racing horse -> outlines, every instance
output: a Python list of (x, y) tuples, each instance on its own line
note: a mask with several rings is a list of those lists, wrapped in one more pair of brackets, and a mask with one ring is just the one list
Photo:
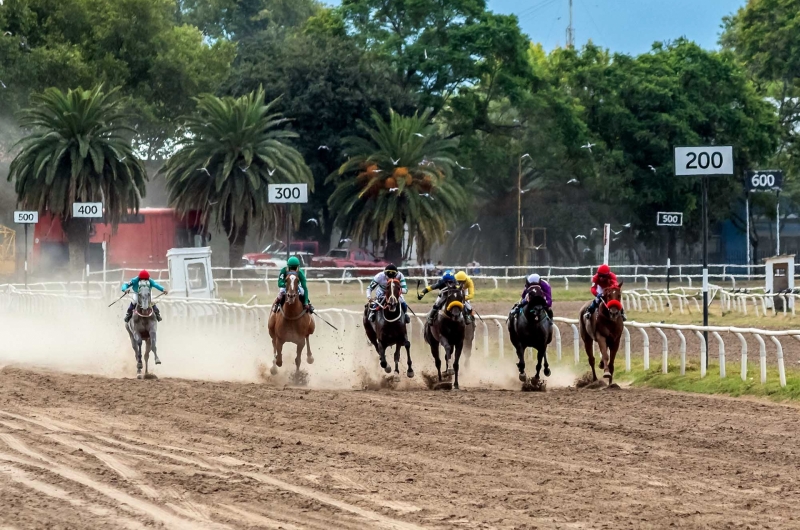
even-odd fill
[(391, 369), (386, 359), (386, 350), (392, 346), (396, 346), (394, 357), (395, 369), (393, 379), (398, 382), (400, 378), (399, 372), (400, 350), (404, 346), (407, 354), (407, 377), (414, 378), (410, 353), (410, 344), (407, 334), (407, 329), (400, 299), (401, 291), (401, 285), (399, 279), (393, 278), (388, 280), (386, 290), (381, 299), (375, 301), (375, 322), (370, 322), (368, 317), (370, 308), (368, 303), (364, 311), (363, 324), (368, 338), (375, 347), (380, 358), (380, 364), (386, 373), (391, 373)]
[(536, 374), (533, 381), (538, 384), (540, 377), (540, 371), (544, 361), (544, 376), (549, 377), (551, 373), (546, 354), (547, 346), (551, 342), (553, 333), (553, 322), (549, 312), (544, 294), (540, 286), (532, 284), (526, 295), (526, 304), (523, 311), (514, 315), (507, 323), (511, 341), (515, 348), (518, 358), (519, 380), (525, 382), (527, 378), (525, 371), (525, 362), (524, 357), (526, 349), (530, 347), (537, 350), (537, 357)]
[[(129, 334), (137, 363), (137, 379), (147, 378), (149, 374), (148, 370), (149, 356), (151, 349), (154, 355), (155, 364), (160, 366), (161, 362), (157, 354), (157, 320), (154, 313), (149, 281), (140, 281), (134, 310), (132, 318), (126, 325), (126, 329)], [(144, 376), (142, 372), (142, 345), (144, 341), (146, 348), (144, 355)]]
[[(459, 389), (458, 380), (459, 364), (465, 336), (464, 295), (462, 289), (447, 288), (442, 290), (445, 300), (441, 310), (436, 315), (432, 324), (426, 323), (424, 329), (424, 337), (431, 349), (437, 370), (439, 383), (443, 382), (439, 349), (441, 345), (445, 350), (445, 376), (454, 376), (453, 389)], [(450, 366), (454, 356), (454, 362)]]
[(590, 302), (585, 303), (579, 315), (581, 337), (585, 348), (592, 371), (593, 381), (597, 381), (595, 366), (595, 360), (593, 352), (593, 343), (597, 342), (601, 356), (599, 367), (605, 370), (603, 377), (606, 378), (609, 386), (613, 383), (614, 363), (624, 328), (624, 323), (622, 316), (621, 290), (623, 282), (619, 282), (619, 286), (605, 289), (601, 297), (601, 302), (589, 319), (583, 317)]
[(297, 350), (295, 362), (296, 370), (299, 371), (304, 345), (307, 350), (307, 364), (313, 364), (314, 360), (310, 347), (309, 336), (315, 331), (315, 322), (311, 314), (305, 309), (299, 294), (299, 278), (296, 271), (289, 271), (286, 275), (286, 298), (284, 303), (277, 312), (271, 313), (268, 323), (268, 330), (272, 341), (274, 352), (273, 363), (270, 371), (272, 375), (276, 375), (279, 367), (283, 365), (282, 350), (285, 343), (292, 343), (297, 346)]

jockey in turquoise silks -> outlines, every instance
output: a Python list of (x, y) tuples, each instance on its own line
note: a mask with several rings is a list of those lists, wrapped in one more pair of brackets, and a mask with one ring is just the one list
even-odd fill
[[(142, 270), (138, 275), (122, 285), (121, 291), (125, 292), (129, 289), (133, 289), (133, 300), (128, 307), (126, 315), (124, 319), (126, 323), (130, 321), (137, 302), (137, 298), (140, 281), (148, 281), (150, 286), (161, 291), (166, 294), (167, 292), (165, 288), (150, 278), (148, 271)], [(162, 318), (160, 312), (157, 306), (153, 303), (152, 308), (155, 314), (157, 321), (161, 322)]]

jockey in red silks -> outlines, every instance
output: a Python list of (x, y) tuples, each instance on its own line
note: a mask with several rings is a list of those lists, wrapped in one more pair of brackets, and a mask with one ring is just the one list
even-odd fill
[[(605, 290), (612, 288), (618, 288), (619, 286), (616, 275), (610, 269), (608, 265), (604, 264), (598, 268), (597, 272), (592, 278), (592, 284), (591, 291), (595, 298), (587, 308), (584, 316), (588, 319), (594, 312), (601, 302), (602, 295)], [(626, 319), (623, 309), (621, 312), (624, 321)]]

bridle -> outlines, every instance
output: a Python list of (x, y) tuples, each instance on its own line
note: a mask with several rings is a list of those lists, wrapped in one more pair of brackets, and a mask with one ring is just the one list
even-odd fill
[(150, 299), (150, 303), (148, 309), (143, 309), (141, 305), (142, 296), (141, 287), (139, 293), (138, 293), (136, 305), (134, 311), (136, 315), (142, 318), (149, 318), (153, 316), (154, 312), (152, 305), (152, 300), (150, 297), (150, 289), (151, 288), (147, 287), (147, 293), (148, 299)]
[(463, 296), (462, 290), (457, 286), (444, 288), (443, 290), (446, 302), (450, 297), (450, 293), (454, 294), (456, 299), (451, 300), (447, 302), (444, 308), (444, 311), (440, 311), (446, 319), (453, 320), (457, 318), (449, 312), (454, 307), (458, 307), (463, 310), (464, 308), (464, 302), (458, 299), (459, 295)]
[[(388, 278), (386, 291), (383, 298), (388, 302), (382, 304), (376, 300), (375, 303), (375, 310), (380, 309), (383, 313), (385, 323), (397, 322), (402, 316), (402, 311), (400, 310), (399, 295), (395, 293), (396, 289), (399, 293), (400, 285), (400, 281), (395, 278)], [(395, 310), (397, 314), (392, 318), (387, 318), (387, 312), (390, 314), (394, 314)]]
[(621, 303), (618, 298), (614, 298), (607, 301), (606, 299), (609, 294), (613, 291), (619, 293), (620, 289), (618, 288), (611, 288), (604, 291), (600, 299), (602, 305), (606, 312), (606, 316), (612, 320), (618, 320), (621, 316), (621, 312), (617, 311), (616, 316), (612, 311), (607, 302), (616, 301)]

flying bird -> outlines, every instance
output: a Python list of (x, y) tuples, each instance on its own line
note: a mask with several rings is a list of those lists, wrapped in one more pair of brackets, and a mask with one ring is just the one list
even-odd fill
[(6, 89), (7, 87), (3, 81), (1, 79), (0, 81), (0, 87), (1, 85), (3, 89)]
[(423, 138), (426, 137), (422, 134), (418, 133), (414, 133), (414, 136), (421, 137), (419, 138)]
[[(13, 33), (9, 31), (5, 31), (7, 32), (4, 32), (3, 36), (12, 36), (13, 34)], [(2, 2), (0, 2), (0, 5), (2, 5)]]
[(318, 148), (318, 150), (325, 150), (329, 151), (331, 150), (328, 146), (324, 145), (320, 145)]
[(520, 157), (521, 159), (524, 158), (531, 158), (530, 154), (526, 153), (524, 154)]
[(584, 254), (585, 252), (589, 252), (593, 249), (587, 248), (583, 250)]
[(450, 234), (453, 233), (449, 230), (448, 230), (444, 233), (446, 234)]
[(600, 230), (598, 229), (600, 228), (592, 228), (590, 232), (590, 234), (595, 232)]
[(585, 235), (580, 234), (575, 236), (575, 239), (583, 239), (583, 240), (587, 239), (587, 236)]
[(519, 192), (521, 194), (523, 194), (531, 190), (524, 190), (520, 189)]
[(593, 147), (597, 144), (588, 143), (587, 141), (587, 144), (580, 147), (583, 149), (588, 149), (591, 154), (592, 152), (592, 147)]
[(575, 178), (568, 180), (567, 184), (579, 184), (579, 180)]
[(648, 168), (654, 173), (658, 172), (657, 171), (655, 167), (651, 165), (648, 165)]
[(431, 196), (430, 193), (422, 193), (418, 195), (429, 198), (432, 200), (435, 200), (434, 197)]
[(623, 232), (621, 231), (623, 230), (618, 231), (611, 230), (614, 235), (618, 235)]
[(204, 167), (197, 170), (198, 171), (202, 171), (206, 173), (207, 175), (211, 176), (209, 170), (208, 172), (207, 168)]
[(427, 61), (428, 58), (427, 51), (428, 50), (424, 49), (424, 57)]
[(346, 239), (340, 239), (339, 243), (350, 242), (353, 240), (349, 238), (344, 238)]
[(474, 223), (476, 224), (471, 225), (470, 229), (475, 228), (477, 227), (480, 232), (481, 230), (480, 225), (478, 223)]
[(318, 221), (314, 218), (308, 218), (310, 219), (306, 220), (306, 223), (313, 223), (317, 226), (319, 226), (319, 225)]
[(374, 173), (379, 173), (383, 171), (379, 169), (375, 169), (371, 171)]
[(397, 160), (391, 159), (394, 166), (397, 166), (399, 163), (401, 159), (399, 157)]
[(631, 227), (631, 223), (628, 223), (622, 226), (626, 227), (624, 228), (629, 228)]
[(456, 160), (456, 164), (459, 169), (464, 170), (468, 170), (472, 168), (469, 168), (461, 166)]
[(392, 193), (399, 190), (399, 188), (395, 187), (393, 188), (389, 188), (388, 192), (391, 193)]
[(268, 169), (268, 175), (271, 176), (275, 173), (277, 169)]
[(241, 165), (239, 168), (241, 171), (246, 173), (249, 169), (250, 166), (249, 165), (245, 167), (241, 167)]

